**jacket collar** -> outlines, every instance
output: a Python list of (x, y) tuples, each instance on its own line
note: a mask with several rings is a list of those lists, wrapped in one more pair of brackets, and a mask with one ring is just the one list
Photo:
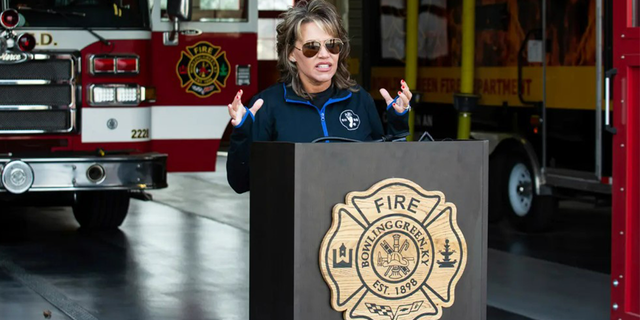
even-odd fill
[[(311, 104), (310, 100), (306, 100), (296, 94), (290, 85), (286, 85), (285, 83), (282, 83), (283, 88), (284, 92), (284, 98), (286, 102), (298, 103), (307, 104)], [(348, 99), (352, 96), (352, 92), (347, 89), (338, 89), (328, 101), (327, 103), (337, 102)]]

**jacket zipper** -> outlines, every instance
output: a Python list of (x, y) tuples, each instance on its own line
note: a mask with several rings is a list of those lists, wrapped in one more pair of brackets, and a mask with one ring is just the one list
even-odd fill
[(284, 87), (285, 95), (285, 101), (292, 103), (305, 104), (314, 107), (319, 113), (321, 119), (321, 123), (323, 131), (324, 137), (329, 137), (328, 130), (326, 124), (325, 117), (325, 113), (326, 107), (330, 104), (340, 102), (346, 100), (352, 96), (351, 92), (346, 96), (342, 98), (336, 99), (330, 98), (324, 105), (321, 109), (314, 105), (308, 101), (302, 101), (287, 99), (286, 96), (286, 86)]

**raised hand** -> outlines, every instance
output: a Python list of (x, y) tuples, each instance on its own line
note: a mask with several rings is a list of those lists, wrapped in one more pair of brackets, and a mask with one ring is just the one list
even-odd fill
[(398, 113), (402, 113), (406, 110), (411, 108), (410, 103), (412, 96), (412, 94), (407, 84), (403, 79), (400, 83), (401, 85), (401, 91), (398, 91), (397, 98), (392, 98), (388, 91), (386, 89), (382, 88), (379, 90), (387, 105), (392, 104), (392, 106)]
[[(244, 106), (241, 101), (243, 90), (239, 90), (231, 104), (228, 104), (228, 111), (231, 118), (231, 122), (234, 127), (240, 124), (246, 112), (246, 108)], [(265, 100), (262, 99), (258, 99), (249, 110), (254, 116), (257, 112), (262, 106)]]

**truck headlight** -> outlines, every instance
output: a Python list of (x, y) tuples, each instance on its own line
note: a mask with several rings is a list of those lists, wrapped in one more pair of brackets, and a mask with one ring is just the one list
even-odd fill
[(89, 99), (90, 104), (96, 106), (122, 105), (131, 106), (137, 105), (141, 102), (146, 100), (145, 87), (134, 84), (96, 84), (90, 86)]
[(116, 99), (118, 102), (127, 103), (136, 103), (140, 100), (139, 93), (138, 95), (139, 90), (138, 88), (128, 87), (120, 87), (116, 88)]
[(92, 104), (109, 104), (115, 102), (115, 94), (116, 88), (97, 86), (92, 88), (91, 96)]

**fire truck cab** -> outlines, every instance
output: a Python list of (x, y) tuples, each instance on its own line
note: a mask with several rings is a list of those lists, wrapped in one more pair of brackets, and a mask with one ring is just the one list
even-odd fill
[(119, 226), (127, 214), (130, 195), (143, 195), (146, 189), (166, 188), (166, 171), (211, 171), (215, 169), (217, 148), (228, 122), (226, 105), (240, 88), (250, 96), (256, 93), (256, 50), (244, 50), (246, 43), (257, 43), (257, 6), (255, 2), (235, 1), (230, 4), (183, 0), (155, 1), (135, 0), (3, 0), (2, 4), (0, 40), (0, 209), (9, 204), (51, 204), (72, 205), (75, 217), (84, 229), (107, 229)]

